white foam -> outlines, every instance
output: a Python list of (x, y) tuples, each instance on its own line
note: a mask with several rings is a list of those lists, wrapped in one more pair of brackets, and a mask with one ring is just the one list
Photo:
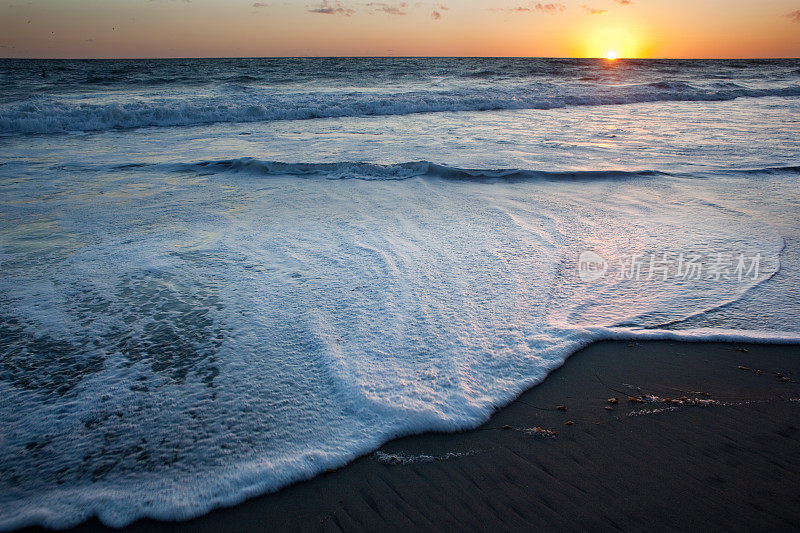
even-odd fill
[(374, 454), (378, 461), (387, 465), (405, 465), (421, 463), (426, 463), (449, 460), (454, 458), (470, 456), (480, 452), (473, 450), (463, 452), (448, 452), (442, 455), (418, 454), (408, 454), (400, 452), (391, 453), (385, 452), (381, 450), (377, 450)]
[[(797, 316), (785, 315), (772, 331), (647, 329), (738, 299), (778, 270), (783, 236), (765, 222), (771, 209), (782, 211), (780, 187), (772, 189), (776, 197), (756, 205), (717, 198), (706, 201), (722, 180), (689, 182), (656, 175), (599, 176), (592, 180), (451, 180), (454, 170), (420, 163), (390, 169), (349, 164), (314, 169), (304, 180), (271, 167), (268, 181), (260, 172), (238, 172), (236, 165), (177, 167), (170, 177), (162, 167), (74, 175), (68, 188), (59, 187), (60, 173), (17, 183), (0, 210), (13, 215), (0, 221), (4, 269), (1, 285), (4, 360), (0, 385), (2, 430), (0, 456), (5, 472), (0, 499), (0, 529), (34, 525), (68, 527), (97, 514), (106, 525), (121, 526), (142, 517), (185, 519), (344, 465), (394, 437), (430, 430), (451, 431), (474, 427), (527, 388), (541, 381), (576, 349), (600, 339), (725, 340), (739, 342), (799, 342)], [(620, 254), (669, 250), (728, 251), (763, 255), (762, 270), (756, 280), (626, 281), (613, 276), (588, 284), (577, 277), (576, 260), (585, 248), (613, 258)], [(401, 180), (327, 180), (326, 171), (375, 175), (412, 173)], [(724, 190), (738, 187), (737, 199), (771, 188), (733, 177)], [(792, 175), (764, 177), (780, 183), (797, 178)], [(495, 176), (489, 170), (468, 175)]]

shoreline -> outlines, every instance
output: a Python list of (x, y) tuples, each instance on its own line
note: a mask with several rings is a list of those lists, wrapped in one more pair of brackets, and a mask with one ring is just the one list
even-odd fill
[[(395, 439), (344, 467), (185, 522), (161, 522), (143, 518), (123, 531), (216, 531), (222, 528), (241, 530), (464, 529), (555, 527), (562, 529), (647, 529), (702, 528), (744, 530), (751, 528), (793, 529), (800, 526), (800, 491), (795, 487), (800, 475), (800, 421), (800, 345), (649, 341), (599, 341), (573, 354), (565, 364), (476, 429), (454, 434), (429, 433)], [(112, 531), (95, 518), (76, 527), (71, 531)]]

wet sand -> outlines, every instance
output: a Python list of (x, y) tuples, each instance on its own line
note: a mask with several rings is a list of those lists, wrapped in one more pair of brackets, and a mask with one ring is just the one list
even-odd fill
[[(184, 523), (164, 523), (144, 519), (125, 529), (130, 532), (148, 531), (445, 530), (528, 530), (535, 528), (578, 530), (797, 530), (800, 521), (800, 346), (654, 341), (632, 343), (615, 341), (597, 343), (573, 355), (565, 365), (476, 430), (455, 434), (427, 434), (394, 440), (346, 467)], [(95, 519), (75, 529), (79, 531), (105, 530)]]

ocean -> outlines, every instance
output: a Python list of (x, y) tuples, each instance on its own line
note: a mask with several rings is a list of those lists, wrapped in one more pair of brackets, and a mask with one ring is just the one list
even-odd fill
[(96, 515), (107, 525), (122, 526), (142, 517), (183, 520), (339, 467), (400, 435), (474, 428), (525, 390), (539, 383), (578, 349), (600, 339), (660, 339), (800, 342), (800, 60), (614, 60), (469, 58), (307, 58), (75, 61), (0, 60), (0, 524), (3, 531), (29, 525), (68, 527)]

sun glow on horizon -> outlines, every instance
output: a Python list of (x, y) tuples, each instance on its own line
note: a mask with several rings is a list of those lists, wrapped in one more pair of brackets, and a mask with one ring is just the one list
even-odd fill
[(112, 2), (100, 0), (38, 1), (0, 0), (0, 57), (43, 58), (250, 57), (343, 56), (482, 56), (563, 57), (607, 59), (610, 51), (616, 52), (617, 59), (662, 57), (667, 58), (781, 57), (796, 58), (800, 53), (800, 25), (792, 15), (798, 8), (797, 0), (771, 0), (768, 5), (751, 0), (737, 0), (727, 3), (716, 0), (681, 0), (676, 4), (659, 0), (608, 0), (582, 3), (504, 0), (493, 2), (458, 0), (444, 9), (441, 2), (360, 2), (353, 0), (283, 0), (279, 2), (208, 0), (116, 0)]
[(642, 47), (642, 39), (629, 29), (625, 27), (605, 27), (601, 28), (596, 28), (592, 33), (591, 29), (583, 42), (583, 50), (581, 55), (585, 57), (602, 58), (611, 61), (621, 58), (633, 58), (642, 57), (644, 51)]

